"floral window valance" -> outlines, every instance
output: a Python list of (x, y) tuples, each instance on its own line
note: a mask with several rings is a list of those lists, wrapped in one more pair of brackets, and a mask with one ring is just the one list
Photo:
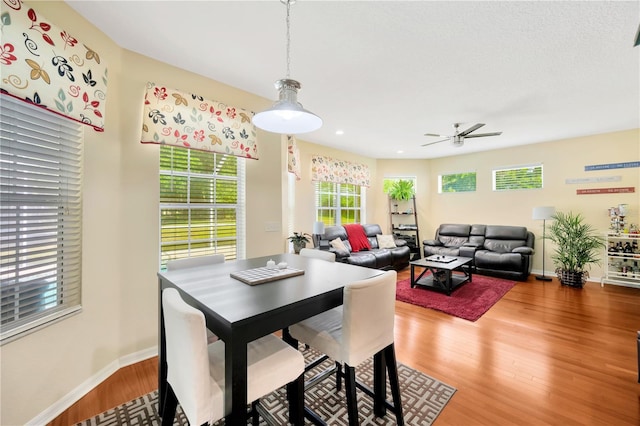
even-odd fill
[(350, 184), (368, 187), (370, 186), (370, 174), (368, 166), (361, 164), (331, 158), (322, 156), (312, 156), (312, 181), (340, 183), (343, 184)]
[(144, 100), (144, 113), (141, 143), (163, 144), (219, 153), (254, 159), (258, 159), (258, 151), (256, 129), (251, 120), (252, 113), (240, 108), (229, 106), (219, 102), (205, 99), (200, 96), (161, 86), (149, 82)]
[(299, 149), (297, 147), (296, 140), (294, 136), (290, 135), (286, 135), (287, 141), (287, 171), (295, 175), (296, 180), (301, 180), (300, 157)]
[(100, 131), (104, 129), (105, 108), (107, 84), (107, 67), (99, 54), (78, 40), (66, 31), (57, 27), (34, 9), (22, 1), (2, 1), (0, 18), (2, 31), (2, 39), (0, 43), (0, 63), (2, 67), (1, 92), (22, 100), (44, 107), (56, 113), (91, 126)]

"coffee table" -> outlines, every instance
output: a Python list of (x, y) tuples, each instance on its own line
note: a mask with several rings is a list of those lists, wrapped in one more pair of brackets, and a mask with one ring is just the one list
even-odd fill
[[(418, 285), (428, 289), (445, 293), (450, 296), (453, 290), (465, 283), (472, 281), (473, 258), (464, 257), (456, 257), (446, 256), (445, 261), (430, 260), (431, 257), (410, 262), (411, 270), (411, 289)], [(420, 267), (425, 268), (416, 279), (415, 272), (415, 267)], [(424, 277), (426, 271), (431, 271), (431, 275)], [(454, 274), (453, 271), (458, 271), (463, 272), (460, 274)]]

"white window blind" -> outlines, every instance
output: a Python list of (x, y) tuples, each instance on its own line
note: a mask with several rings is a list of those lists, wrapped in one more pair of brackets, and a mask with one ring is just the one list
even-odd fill
[(160, 268), (164, 269), (168, 260), (223, 253), (227, 261), (245, 257), (245, 159), (234, 156), (168, 146), (161, 146), (160, 151)]
[(495, 169), (493, 171), (493, 190), (497, 191), (528, 189), (539, 189), (543, 187), (543, 168), (542, 164), (541, 164)]
[(438, 183), (439, 193), (469, 192), (476, 192), (476, 172), (466, 172), (464, 173), (455, 173), (439, 175)]
[(0, 268), (2, 342), (79, 310), (81, 301), (81, 239), (82, 125), (43, 109), (2, 95), (0, 105)]
[(340, 225), (352, 223), (365, 223), (365, 194), (364, 187), (358, 185), (348, 184), (341, 184), (329, 182), (315, 182), (315, 188), (316, 220), (321, 221), (328, 226)]

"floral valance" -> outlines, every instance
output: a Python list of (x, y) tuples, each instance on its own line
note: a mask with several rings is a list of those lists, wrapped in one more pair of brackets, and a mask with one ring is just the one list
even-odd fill
[(0, 87), (2, 93), (46, 108), (56, 113), (91, 126), (98, 130), (103, 130), (104, 126), (107, 79), (107, 67), (99, 54), (74, 37), (66, 31), (55, 26), (33, 8), (20, 0), (6, 1), (2, 2), (0, 15), (2, 38), (0, 45), (0, 63), (2, 67), (2, 76)]
[(287, 169), (289, 173), (293, 173), (297, 180), (301, 180), (300, 157), (299, 149), (297, 147), (296, 140), (294, 136), (290, 135), (284, 135), (287, 139)]
[(312, 156), (312, 181), (327, 182), (350, 184), (368, 187), (370, 186), (370, 174), (368, 166), (361, 164), (331, 158), (322, 156)]
[(258, 151), (256, 129), (251, 120), (252, 113), (243, 109), (226, 105), (219, 102), (205, 99), (200, 96), (179, 91), (152, 83), (148, 83), (144, 101), (144, 113), (141, 143), (163, 144), (219, 153), (254, 159), (258, 159)]

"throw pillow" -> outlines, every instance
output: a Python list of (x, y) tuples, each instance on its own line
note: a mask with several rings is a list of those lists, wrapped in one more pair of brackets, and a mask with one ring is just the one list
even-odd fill
[(396, 248), (395, 240), (394, 239), (393, 235), (376, 235), (377, 240), (379, 248), (384, 249)]
[(347, 257), (351, 255), (345, 245), (340, 238), (336, 238), (336, 239), (330, 241), (330, 245), (334, 248), (338, 257)]

